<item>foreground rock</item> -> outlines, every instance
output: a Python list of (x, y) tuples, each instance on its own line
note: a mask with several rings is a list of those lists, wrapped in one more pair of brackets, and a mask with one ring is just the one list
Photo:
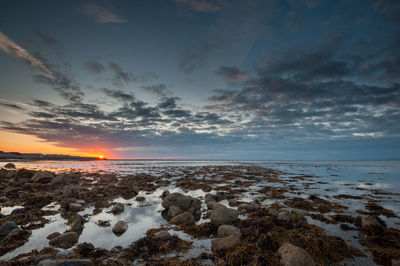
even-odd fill
[(312, 266), (316, 265), (314, 261), (307, 251), (299, 247), (293, 245), (287, 242), (286, 242), (279, 248), (278, 253), (281, 257), (281, 264), (285, 266)]
[(128, 224), (127, 223), (123, 221), (118, 221), (120, 222), (117, 222), (114, 226), (112, 230), (114, 234), (118, 236), (122, 235), (126, 230), (127, 232), (128, 226)]
[(188, 212), (184, 212), (184, 213), (178, 215), (172, 218), (169, 222), (173, 224), (178, 225), (189, 224), (194, 223), (194, 218), (192, 214)]
[(169, 232), (165, 230), (161, 231), (157, 233), (156, 232), (155, 238), (159, 239), (163, 241), (165, 241), (171, 238), (171, 236)]
[(79, 233), (83, 230), (83, 226), (84, 220), (82, 216), (78, 214), (76, 214), (72, 219), (72, 221), (70, 225), (70, 230), (75, 232)]
[(67, 185), (68, 184), (71, 182), (71, 179), (69, 175), (65, 174), (60, 174), (56, 176), (56, 177), (51, 180), (50, 185), (63, 184)]
[(121, 203), (117, 203), (111, 210), (111, 211), (114, 215), (122, 213), (124, 210), (124, 205)]
[(55, 260), (47, 259), (42, 261), (37, 265), (40, 266), (73, 266), (94, 265), (93, 261), (92, 261), (88, 259), (69, 259)]
[(14, 222), (8, 222), (6, 223), (0, 227), (0, 240), (4, 239), (7, 235), (11, 233), (14, 229), (18, 229), (19, 228), (18, 225)]
[(72, 247), (73, 246), (77, 243), (79, 237), (77, 233), (75, 232), (67, 232), (49, 241), (49, 243), (50, 245), (55, 247), (67, 249)]
[(52, 180), (55, 176), (56, 175), (52, 172), (48, 171), (39, 171), (35, 173), (31, 179), (32, 182), (44, 183), (48, 183), (52, 181)]
[(216, 251), (229, 249), (234, 247), (240, 244), (240, 239), (235, 235), (231, 235), (223, 238), (220, 238), (212, 239), (211, 243), (212, 247), (212, 251), (216, 252)]
[(218, 238), (224, 238), (231, 235), (235, 235), (236, 236), (240, 239), (241, 237), (241, 233), (240, 229), (234, 226), (230, 225), (222, 225), (218, 227)]
[(81, 197), (81, 195), (80, 190), (78, 186), (66, 186), (63, 188), (63, 192), (64, 198), (73, 198), (77, 199)]
[(231, 224), (237, 221), (239, 213), (237, 210), (229, 208), (224, 207), (220, 207), (213, 211), (212, 212), (211, 217), (210, 215), (211, 222), (217, 225)]
[(3, 167), (5, 168), (10, 169), (14, 169), (17, 167), (12, 163), (8, 163)]
[(198, 199), (178, 193), (172, 193), (165, 197), (162, 203), (162, 206), (167, 209), (168, 209), (173, 206), (176, 206), (185, 211), (187, 211), (193, 214), (198, 210), (200, 210), (201, 206), (201, 201)]

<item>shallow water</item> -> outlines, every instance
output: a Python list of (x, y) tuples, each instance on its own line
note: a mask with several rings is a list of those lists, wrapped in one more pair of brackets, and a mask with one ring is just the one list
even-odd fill
[[(337, 199), (331, 197), (340, 194), (353, 195), (368, 195), (372, 199), (374, 190), (396, 193), (400, 193), (400, 161), (394, 161), (118, 161), (108, 160), (106, 161), (95, 161), (73, 162), (69, 161), (57, 162), (52, 161), (16, 162), (17, 168), (44, 169), (59, 172), (78, 171), (90, 173), (95, 172), (112, 172), (122, 176), (144, 172), (158, 175), (163, 169), (179, 175), (170, 179), (175, 181), (180, 179), (183, 175), (182, 171), (189, 167), (221, 165), (254, 165), (276, 169), (282, 171), (280, 178), (290, 182), (286, 183), (277, 183), (259, 182), (249, 187), (247, 192), (243, 194), (242, 201), (250, 201), (258, 196), (257, 191), (265, 186), (284, 187), (294, 185), (300, 194), (293, 192), (285, 192), (286, 197), (301, 197), (306, 198), (314, 193), (322, 197), (329, 197), (329, 200), (350, 207), (344, 213), (356, 216), (355, 210), (363, 209), (367, 200)], [(112, 200), (124, 204), (126, 210), (117, 216), (109, 213), (111, 207), (103, 210), (100, 214), (92, 215), (93, 207), (89, 206), (79, 214), (86, 215), (87, 222), (79, 239), (79, 243), (90, 242), (96, 247), (110, 249), (116, 246), (126, 247), (133, 242), (143, 237), (148, 229), (166, 227), (172, 234), (176, 234), (183, 239), (193, 241), (193, 247), (187, 252), (186, 257), (194, 257), (203, 252), (210, 252), (210, 239), (196, 240), (182, 232), (177, 231), (161, 217), (162, 206), (160, 197), (165, 188), (172, 192), (178, 192), (198, 198), (204, 197), (205, 193), (201, 190), (183, 191), (179, 188), (173, 187), (173, 181), (170, 186), (158, 189), (151, 193), (140, 192), (138, 196), (145, 196), (145, 202), (139, 203), (135, 199), (127, 200), (120, 198)], [(48, 245), (47, 235), (54, 232), (64, 232), (68, 227), (67, 220), (57, 214), (48, 218), (53, 221), (39, 229), (33, 230), (28, 242), (0, 258), (7, 259), (34, 249), (40, 249)], [(338, 225), (328, 224), (307, 217), (308, 221), (324, 228), (328, 234), (342, 237), (347, 243), (362, 249), (355, 237), (356, 231), (343, 232)], [(393, 211), (400, 217), (400, 195), (383, 195), (378, 204)], [(118, 220), (125, 220), (129, 226), (128, 231), (119, 237), (113, 234), (112, 227)], [(400, 229), (400, 221), (398, 217), (394, 218), (380, 217), (391, 227)], [(112, 226), (106, 228), (97, 226), (97, 220), (108, 220)], [(310, 180), (289, 181), (297, 175), (310, 175)], [(23, 206), (3, 207), (1, 211), (4, 215), (10, 214), (12, 210)], [(286, 200), (275, 200), (267, 199), (261, 204), (267, 206), (274, 202), (282, 202)], [(58, 209), (59, 205), (51, 204), (46, 209)], [(247, 181), (245, 174), (238, 180)], [(206, 222), (210, 219), (202, 219), (196, 223)], [(204, 201), (201, 208), (206, 209)], [(227, 205), (227, 200), (220, 203)], [(227, 184), (221, 182), (220, 187)], [(200, 174), (197, 178), (203, 178)]]

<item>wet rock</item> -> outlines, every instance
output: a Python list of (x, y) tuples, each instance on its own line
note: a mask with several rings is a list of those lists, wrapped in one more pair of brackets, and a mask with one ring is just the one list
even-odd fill
[(201, 207), (201, 201), (198, 199), (178, 193), (173, 193), (164, 198), (164, 199), (162, 203), (162, 206), (167, 209), (171, 207), (172, 206), (177, 206), (181, 208), (183, 210), (187, 210), (191, 212), (193, 214), (195, 210), (199, 210)]
[(47, 171), (39, 171), (35, 173), (31, 179), (32, 182), (43, 183), (47, 183), (51, 182), (55, 175), (53, 172)]
[(19, 228), (17, 224), (14, 222), (11, 221), (4, 224), (0, 227), (0, 240), (4, 239), (12, 230), (17, 229)]
[(176, 216), (183, 211), (182, 210), (180, 207), (176, 206), (171, 206), (168, 210), (168, 211), (167, 215), (172, 218)]
[(58, 196), (63, 194), (63, 190), (59, 189), (58, 189), (54, 191), (53, 194), (53, 195)]
[(73, 246), (77, 243), (79, 237), (77, 233), (75, 232), (67, 232), (49, 241), (49, 244), (55, 247), (67, 249), (72, 247)]
[(12, 198), (18, 198), (20, 196), (20, 192), (21, 192), (20, 188), (16, 187), (9, 187), (4, 190), (4, 193), (7, 197)]
[(72, 219), (71, 225), (70, 226), (70, 230), (75, 232), (79, 233), (83, 230), (83, 226), (84, 220), (82, 216), (78, 214), (76, 214)]
[(63, 189), (64, 198), (75, 198), (77, 199), (81, 197), (81, 195), (80, 190), (78, 186), (65, 186)]
[(167, 190), (166, 190), (162, 193), (161, 198), (163, 199), (169, 195), (170, 195), (170, 192)]
[(70, 250), (61, 250), (56, 254), (56, 258), (58, 258), (70, 256), (77, 256), (77, 255), (74, 251)]
[(105, 174), (100, 176), (101, 181), (109, 183), (117, 181), (117, 177), (113, 174)]
[(178, 225), (194, 223), (194, 218), (192, 214), (188, 212), (184, 212), (184, 213), (178, 215), (172, 218), (169, 222), (173, 224)]
[(206, 194), (205, 195), (205, 201), (206, 203), (211, 202), (216, 202), (216, 200), (215, 196), (209, 193), (208, 193)]
[(109, 221), (103, 220), (98, 220), (97, 225), (101, 226), (102, 227), (107, 227), (111, 225)]
[(71, 179), (69, 175), (65, 174), (59, 174), (51, 180), (50, 185), (63, 184), (69, 184), (71, 181)]
[(145, 201), (145, 197), (139, 196), (140, 197), (136, 197), (136, 201), (143, 202)]
[(230, 224), (234, 222), (238, 219), (239, 212), (236, 210), (229, 208), (223, 207), (225, 208), (219, 208), (213, 211), (210, 217), (212, 223), (219, 225)]
[(69, 208), (69, 204), (72, 203), (74, 203), (78, 200), (74, 198), (64, 198), (61, 202), (60, 204), (61, 208), (67, 209)]
[(277, 218), (278, 220), (283, 221), (289, 223), (291, 219), (291, 216), (289, 211), (284, 209), (282, 210), (280, 210), (277, 216)]
[(392, 266), (400, 266), (400, 259), (393, 259), (391, 260)]
[(24, 168), (20, 169), (16, 172), (16, 179), (27, 179), (31, 180), (31, 179), (35, 173), (35, 171), (28, 170)]
[(15, 228), (2, 240), (4, 243), (19, 242), (22, 244), (26, 240), (28, 239), (31, 233), (29, 231), (17, 228)]
[(85, 205), (85, 201), (82, 199), (78, 200), (74, 203), (80, 204), (84, 206)]
[(305, 216), (305, 211), (300, 209), (294, 208), (292, 209), (292, 213), (303, 216)]
[(162, 231), (161, 231), (155, 234), (155, 238), (159, 239), (163, 241), (165, 241), (171, 238), (171, 236), (169, 232), (165, 230), (164, 230)]
[(361, 225), (362, 229), (368, 230), (369, 229), (376, 227), (380, 227), (381, 225), (378, 220), (374, 217), (370, 215), (362, 215), (361, 218)]
[(229, 206), (233, 207), (238, 205), (240, 203), (235, 199), (231, 199), (228, 201), (229, 205)]
[(126, 230), (127, 232), (128, 226), (128, 224), (124, 221), (119, 221), (113, 226), (112, 230), (114, 234), (118, 236), (122, 235)]
[(212, 189), (213, 188), (209, 185), (204, 185), (204, 187), (203, 185), (201, 189), (205, 192), (210, 192)]
[(8, 164), (4, 165), (4, 168), (10, 169), (14, 169), (17, 167), (12, 163), (6, 163)]
[(258, 203), (254, 202), (249, 202), (251, 203), (243, 203), (238, 206), (238, 211), (240, 211), (244, 210), (246, 212), (253, 212), (260, 208), (261, 207)]
[(303, 249), (286, 242), (279, 248), (278, 253), (281, 257), (280, 261), (282, 265), (287, 266), (311, 266), (315, 265), (315, 263), (309, 253)]
[(77, 266), (90, 265), (94, 265), (93, 261), (92, 261), (88, 259), (69, 259), (55, 260), (47, 259), (42, 261), (37, 265), (40, 266)]
[(231, 235), (235, 235), (236, 236), (240, 239), (241, 237), (241, 233), (240, 229), (234, 226), (230, 225), (222, 225), (218, 227), (218, 238), (224, 238)]
[(62, 234), (58, 232), (54, 232), (47, 236), (47, 240), (48, 238), (50, 240), (55, 238), (61, 235)]
[(227, 207), (224, 205), (216, 202), (210, 201), (211, 202), (207, 202), (207, 208), (210, 210), (214, 210), (221, 207)]
[(117, 203), (116, 206), (115, 204), (111, 210), (111, 213), (115, 214), (114, 215), (122, 213), (124, 210), (124, 205), (121, 203)]
[(268, 198), (264, 196), (258, 196), (254, 199), (255, 201), (256, 202), (260, 204), (266, 199)]
[(273, 217), (277, 217), (279, 213), (279, 212), (276, 208), (270, 207), (272, 208), (269, 208), (267, 212), (268, 214), (269, 215)]
[[(135, 190), (129, 189), (131, 190), (126, 190), (121, 193), (121, 195), (124, 199), (128, 200), (129, 199), (135, 198), (133, 197), (137, 196), (138, 192)], [(98, 194), (98, 197), (104, 197), (104, 195), (102, 194)]]
[(235, 235), (231, 235), (224, 238), (220, 238), (212, 239), (211, 241), (212, 251), (216, 251), (229, 249), (234, 247), (240, 244), (240, 239)]
[(75, 212), (76, 212), (80, 211), (84, 209), (84, 206), (80, 204), (76, 203), (70, 203), (69, 206), (69, 210)]

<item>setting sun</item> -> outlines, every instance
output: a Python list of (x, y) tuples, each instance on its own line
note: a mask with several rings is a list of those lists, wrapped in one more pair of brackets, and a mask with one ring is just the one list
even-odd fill
[(98, 158), (99, 159), (104, 159), (104, 156), (103, 155), (99, 155)]

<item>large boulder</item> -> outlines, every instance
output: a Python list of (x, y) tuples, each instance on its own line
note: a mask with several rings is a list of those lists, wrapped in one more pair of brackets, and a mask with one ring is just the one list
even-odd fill
[(66, 185), (70, 183), (71, 181), (71, 179), (69, 175), (65, 174), (58, 174), (56, 177), (51, 180), (50, 184), (53, 185), (60, 184), (64, 184)]
[(176, 216), (182, 212), (182, 209), (180, 207), (176, 206), (171, 206), (168, 210), (167, 215), (172, 218)]
[(237, 210), (229, 208), (223, 207), (219, 208), (218, 208), (212, 212), (211, 217), (210, 215), (211, 222), (217, 225), (231, 224), (235, 222), (238, 218), (239, 213)]
[(4, 165), (4, 168), (10, 169), (14, 169), (17, 167), (12, 163), (6, 163), (8, 164)]
[(193, 223), (194, 222), (194, 218), (192, 214), (188, 212), (184, 212), (184, 213), (178, 215), (172, 218), (169, 222), (176, 225), (189, 224)]
[(16, 223), (11, 221), (4, 224), (0, 227), (0, 240), (1, 240), (7, 236), (12, 230), (17, 229), (19, 228), (17, 224)]
[(71, 248), (73, 246), (77, 243), (79, 236), (76, 232), (67, 232), (49, 241), (49, 244), (52, 246), (65, 249)]
[(192, 213), (193, 213), (197, 210), (200, 210), (201, 206), (201, 201), (198, 199), (178, 193), (172, 193), (165, 197), (162, 203), (162, 206), (167, 209), (168, 209), (172, 206), (176, 206), (182, 209), (182, 210), (186, 210)]
[(230, 225), (222, 225), (218, 227), (218, 238), (224, 238), (231, 235), (235, 235), (236, 236), (240, 239), (241, 237), (241, 233), (240, 229), (234, 226)]
[(65, 186), (63, 189), (64, 198), (76, 198), (76, 199), (81, 197), (81, 195), (80, 190), (78, 186), (74, 186), (70, 185), (71, 186)]
[(314, 261), (307, 251), (299, 247), (293, 245), (287, 242), (286, 242), (279, 248), (278, 253), (281, 257), (280, 261), (282, 265), (287, 266), (312, 266), (316, 265)]
[(212, 251), (216, 251), (229, 249), (234, 247), (240, 244), (240, 239), (235, 235), (231, 235), (223, 238), (219, 238), (213, 239), (211, 241), (211, 245)]
[(126, 230), (127, 232), (128, 226), (128, 224), (126, 222), (122, 221), (118, 221), (114, 226), (112, 229), (113, 233), (118, 236), (122, 235)]
[(53, 172), (47, 171), (39, 171), (35, 173), (31, 179), (32, 182), (43, 183), (47, 183), (51, 182), (55, 175)]

